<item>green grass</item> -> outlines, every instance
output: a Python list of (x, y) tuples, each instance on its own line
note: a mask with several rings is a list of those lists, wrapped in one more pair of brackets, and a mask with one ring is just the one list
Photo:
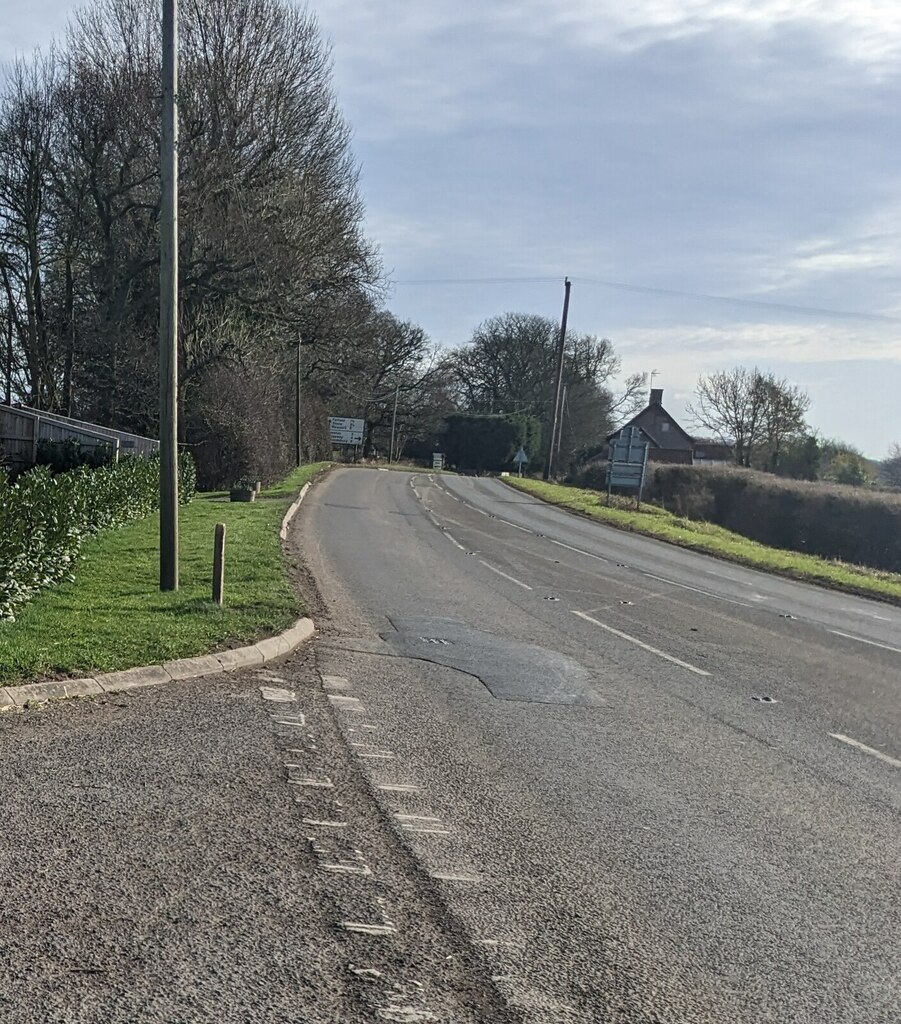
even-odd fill
[(656, 506), (646, 505), (635, 511), (633, 500), (614, 497), (611, 507), (606, 506), (606, 496), (596, 491), (524, 478), (505, 478), (509, 485), (548, 502), (598, 520), (617, 528), (649, 536), (682, 547), (691, 549), (767, 572), (901, 605), (901, 575), (825, 559), (810, 555), (769, 547), (718, 526), (679, 517)]
[[(0, 624), (0, 682), (12, 684), (40, 678), (110, 671), (208, 652), (253, 641), (284, 629), (303, 612), (301, 604), (288, 579), (279, 537), (281, 519), (300, 487), (326, 464), (303, 466), (277, 485), (264, 490), (254, 503), (229, 503), (227, 492), (199, 494), (191, 504), (180, 509), (180, 589), (172, 594), (158, 591), (158, 515), (94, 537), (86, 543), (74, 580), (39, 596), (24, 608), (15, 622)], [(219, 522), (226, 523), (224, 607), (218, 607), (210, 599), (214, 526)]]

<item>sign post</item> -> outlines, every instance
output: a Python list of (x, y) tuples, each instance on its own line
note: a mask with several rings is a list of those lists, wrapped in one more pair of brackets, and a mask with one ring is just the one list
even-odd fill
[(330, 441), (332, 445), (347, 445), (354, 446), (362, 444), (365, 427), (365, 421), (361, 418), (333, 417), (328, 418)]
[(613, 486), (634, 490), (636, 494), (636, 508), (640, 507), (649, 449), (649, 444), (639, 428), (629, 427), (623, 429), (619, 437), (611, 442), (607, 470), (607, 503), (609, 507)]
[(518, 477), (522, 478), (522, 466), (528, 464), (529, 460), (524, 448), (521, 445), (513, 459), (513, 463), (517, 466)]

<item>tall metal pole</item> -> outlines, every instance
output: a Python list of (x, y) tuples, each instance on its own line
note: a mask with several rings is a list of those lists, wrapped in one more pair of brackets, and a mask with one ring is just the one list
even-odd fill
[(396, 423), (399, 394), (399, 382), (396, 388), (395, 399), (393, 411), (390, 448), (389, 457), (389, 464), (394, 461)]
[(560, 415), (561, 396), (565, 349), (565, 339), (571, 284), (569, 279), (565, 278), (565, 291), (560, 334), (557, 347), (557, 364), (552, 423), (552, 429), (548, 449), (544, 473), (544, 480), (549, 480), (552, 472), (554, 459), (554, 448), (558, 427)]
[(160, 590), (175, 591), (179, 586), (177, 429), (178, 277), (178, 174), (177, 151), (178, 142), (177, 87), (177, 0), (163, 0), (162, 23), (162, 117), (160, 155), (161, 177), (161, 216), (159, 360), (160, 366)]
[(298, 333), (297, 344), (296, 373), (295, 416), (295, 444), (296, 466), (300, 467), (302, 464), (302, 434), (301, 413), (302, 409), (301, 390), (301, 376), (302, 338)]

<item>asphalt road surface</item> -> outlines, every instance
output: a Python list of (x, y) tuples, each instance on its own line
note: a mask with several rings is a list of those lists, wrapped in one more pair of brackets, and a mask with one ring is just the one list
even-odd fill
[(4, 798), (0, 834), (0, 1023), (5, 1024), (372, 1024), (446, 1021), (455, 1024), (515, 1024), (476, 951), (452, 926), (431, 881), (418, 871), (359, 778), (307, 649), (281, 665), (142, 690), (47, 705), (0, 716), (0, 781)]
[(587, 1024), (628, 1021), (809, 1024), (896, 1024), (901, 1018), (901, 612), (892, 607), (781, 580), (590, 523), (489, 480), (351, 469), (336, 471), (314, 490), (300, 517), (299, 542), (319, 586), (322, 631), (314, 650), (338, 724), (380, 806), (446, 910), (445, 927), (467, 939), (506, 1006), (530, 1024)]

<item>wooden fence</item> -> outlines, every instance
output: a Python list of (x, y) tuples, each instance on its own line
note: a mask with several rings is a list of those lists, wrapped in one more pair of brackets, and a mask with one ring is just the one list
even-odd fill
[(56, 414), (23, 406), (10, 406), (0, 402), (0, 461), (17, 468), (33, 464), (36, 458), (38, 445), (41, 440), (56, 441), (76, 440), (83, 448), (112, 447), (114, 462), (124, 454), (148, 455), (159, 449), (157, 440), (77, 420)]

